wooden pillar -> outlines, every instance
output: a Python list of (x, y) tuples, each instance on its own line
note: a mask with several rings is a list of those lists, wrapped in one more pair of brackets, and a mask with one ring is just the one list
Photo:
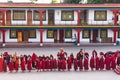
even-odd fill
[(5, 25), (5, 10), (2, 10), (2, 25)]
[(39, 10), (40, 18), (40, 27), (43, 23), (42, 24), (43, 19), (42, 21), (42, 15), (45, 10)]
[(78, 17), (77, 24), (78, 26), (81, 25), (81, 14), (82, 10), (75, 10), (77, 13)]
[(78, 44), (80, 44), (80, 32), (83, 30), (76, 30), (77, 32), (77, 36)]
[(118, 15), (118, 10), (112, 10), (114, 15), (114, 26), (117, 26), (117, 21), (118, 17), (117, 13)]
[(5, 41), (5, 34), (6, 30), (1, 30), (2, 34), (2, 42), (4, 45)]
[(44, 43), (43, 42), (43, 34), (44, 30), (39, 30), (40, 34), (40, 44)]
[(116, 43), (117, 34), (118, 30), (112, 30), (113, 32), (113, 42)]

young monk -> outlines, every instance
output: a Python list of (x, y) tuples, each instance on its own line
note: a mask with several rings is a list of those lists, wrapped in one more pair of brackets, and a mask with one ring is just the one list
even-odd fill
[(110, 70), (111, 68), (110, 64), (111, 62), (110, 56), (107, 54), (105, 60), (106, 70)]
[(19, 66), (19, 61), (18, 58), (15, 62), (15, 68), (16, 72), (18, 72)]
[(43, 57), (42, 62), (42, 68), (43, 72), (45, 69), (46, 63)]
[(99, 58), (96, 53), (95, 59), (95, 63), (96, 67), (95, 66), (96, 70), (99, 70)]
[(30, 73), (32, 69), (32, 61), (30, 57), (29, 57), (27, 61), (27, 68), (29, 71)]
[(67, 63), (67, 67), (68, 71), (70, 71), (72, 64), (71, 58), (69, 57), (68, 56)]
[(7, 61), (5, 60), (3, 60), (3, 71), (6, 72), (7, 72)]
[(14, 65), (12, 61), (11, 59), (8, 65), (9, 70), (11, 73), (14, 69)]
[(84, 60), (84, 70), (88, 70), (90, 68), (88, 67), (89, 61), (89, 54), (87, 53), (85, 53)]
[(24, 57), (21, 62), (21, 69), (23, 73), (26, 69), (25, 66), (25, 62)]
[(76, 58), (74, 60), (74, 70), (76, 71), (78, 68), (78, 62)]
[(104, 57), (104, 53), (102, 52), (100, 52), (100, 56), (99, 65), (100, 70), (103, 70), (104, 68), (105, 61)]
[(93, 54), (90, 60), (90, 67), (92, 71), (95, 67), (94, 61), (94, 57)]
[(56, 58), (54, 58), (53, 63), (54, 63), (53, 66), (54, 70), (58, 69), (57, 68), (57, 62)]
[(39, 58), (36, 58), (36, 63), (37, 73), (40, 69), (41, 72), (41, 64)]
[(111, 61), (111, 67), (113, 70), (116, 69), (116, 57), (113, 55), (112, 54)]

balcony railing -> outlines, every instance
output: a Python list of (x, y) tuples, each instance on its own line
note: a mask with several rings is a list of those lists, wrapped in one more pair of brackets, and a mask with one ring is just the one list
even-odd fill
[[(90, 20), (81, 20), (81, 24), (79, 25), (77, 23), (78, 21), (77, 20), (71, 21), (63, 21), (57, 20), (51, 21), (45, 20), (47, 21), (43, 21), (42, 26), (51, 26), (49, 25), (56, 26), (78, 26), (76, 25), (80, 26), (92, 26), (90, 25), (95, 26), (93, 25), (97, 26), (96, 25), (100, 26), (98, 25), (103, 26), (113, 26), (114, 25), (114, 21), (113, 20), (101, 21), (96, 21), (92, 20), (88, 19)], [(15, 21), (7, 22), (7, 20), (5, 26), (40, 26), (40, 21), (30, 21), (32, 22), (26, 21)], [(120, 21), (118, 21), (118, 25), (120, 25)], [(2, 25), (1, 22), (0, 25)]]

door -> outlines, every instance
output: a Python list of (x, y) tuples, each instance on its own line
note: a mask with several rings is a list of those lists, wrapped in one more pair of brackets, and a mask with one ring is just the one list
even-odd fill
[(54, 42), (57, 43), (57, 30), (54, 30)]
[(50, 25), (54, 25), (54, 10), (48, 10), (48, 24)]
[(27, 23), (28, 25), (32, 25), (32, 11), (28, 11), (27, 14)]
[(24, 30), (22, 33), (24, 34), (22, 34), (23, 38), (22, 36), (23, 40), (22, 38), (23, 42), (28, 42), (29, 33), (28, 30)]
[(98, 30), (93, 30), (93, 38), (92, 42), (95, 43), (97, 42), (98, 32)]
[(18, 42), (22, 42), (22, 31), (18, 31)]
[(59, 41), (60, 43), (64, 42), (64, 30), (60, 30), (59, 33)]
[(6, 25), (11, 25), (11, 11), (9, 10), (7, 11), (6, 12)]

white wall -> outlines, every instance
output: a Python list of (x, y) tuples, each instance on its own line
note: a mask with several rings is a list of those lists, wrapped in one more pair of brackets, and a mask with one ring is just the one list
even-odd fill
[(0, 42), (2, 42), (2, 32), (0, 30)]
[(47, 31), (46, 29), (43, 33), (43, 42), (54, 42), (54, 38), (47, 38)]
[(10, 38), (10, 30), (7, 30), (5, 33), (5, 41), (8, 42), (17, 42), (17, 38)]
[[(94, 20), (94, 10), (88, 10), (88, 24), (90, 24), (90, 25), (93, 24), (94, 26), (96, 24), (100, 25), (103, 24), (106, 25), (106, 24), (111, 24), (112, 26), (113, 22), (115, 22), (112, 19), (113, 18), (113, 12), (109, 10), (107, 10), (107, 20), (106, 21), (96, 21)], [(112, 23), (112, 24), (111, 23)]]
[(61, 21), (61, 10), (55, 10), (55, 24), (58, 25), (65, 25), (65, 24), (69, 25), (73, 25), (77, 24), (77, 18), (78, 20), (77, 16), (77, 12), (74, 11), (74, 21)]

